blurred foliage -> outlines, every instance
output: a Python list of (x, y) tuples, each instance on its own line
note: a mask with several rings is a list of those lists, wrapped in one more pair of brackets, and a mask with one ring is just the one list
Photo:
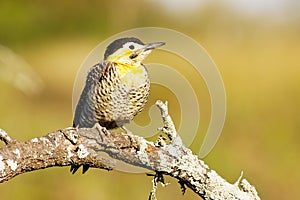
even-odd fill
[[(191, 36), (204, 46), (217, 64), (224, 80), (227, 96), (227, 116), (225, 126), (220, 139), (214, 149), (204, 160), (227, 180), (234, 182), (242, 170), (249, 181), (255, 185), (262, 199), (298, 199), (300, 195), (298, 187), (300, 178), (299, 165), (300, 95), (299, 91), (300, 79), (300, 64), (299, 60), (300, 42), (299, 6), (291, 6), (291, 19), (283, 22), (269, 16), (246, 17), (234, 12), (223, 5), (210, 4), (190, 13), (166, 13), (163, 8), (148, 1), (123, 0), (119, 1), (68, 1), (2, 0), (0, 4), (0, 44), (4, 45), (26, 60), (42, 81), (42, 89), (39, 93), (27, 95), (8, 82), (0, 79), (1, 98), (0, 99), (0, 127), (7, 131), (13, 137), (23, 141), (63, 127), (70, 126), (72, 121), (72, 89), (78, 68), (87, 55), (99, 42), (113, 34), (131, 28), (145, 26), (158, 26), (175, 29)], [(67, 168), (53, 168), (21, 175), (0, 186), (1, 199), (62, 199), (71, 198), (75, 200), (84, 199), (146, 199), (151, 187), (151, 179), (143, 174), (128, 174), (114, 171), (109, 173), (92, 169), (85, 175), (70, 175)], [(202, 110), (204, 125), (199, 136), (192, 147), (194, 151), (198, 151), (209, 120), (209, 97), (202, 80), (191, 78), (191, 82), (201, 91), (199, 98), (204, 105)], [(159, 188), (157, 196), (161, 199), (199, 199), (190, 190), (182, 197), (179, 186), (171, 177), (166, 179), (172, 183), (165, 188)], [(170, 111), (177, 124), (180, 119), (176, 107), (179, 102), (173, 101), (174, 95), (161, 91), (154, 86), (157, 90), (151, 94), (150, 105), (158, 98), (170, 99)], [(170, 66), (176, 66), (179, 62), (169, 59)], [(162, 53), (157, 60), (169, 58)], [(5, 64), (0, 62), (0, 72), (4, 73), (2, 68)], [(192, 72), (186, 71), (185, 76), (191, 76)], [(5, 74), (1, 74), (1, 78), (10, 78)], [(144, 113), (140, 116), (147, 118)]]

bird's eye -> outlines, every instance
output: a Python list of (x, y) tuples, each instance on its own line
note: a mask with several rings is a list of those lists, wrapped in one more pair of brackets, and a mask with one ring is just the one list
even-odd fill
[(129, 49), (133, 50), (135, 48), (134, 45), (130, 45), (129, 48)]

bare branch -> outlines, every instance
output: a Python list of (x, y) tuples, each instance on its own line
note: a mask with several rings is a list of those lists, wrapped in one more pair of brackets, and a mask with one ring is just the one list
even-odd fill
[(93, 167), (110, 170), (114, 165), (111, 160), (106, 159), (99, 157), (97, 153), (90, 149), (88, 149), (78, 143), (74, 144), (65, 136), (68, 135), (76, 134), (78, 130), (71, 128), (65, 128), (67, 129), (58, 130), (48, 134), (48, 135), (38, 138), (34, 138), (25, 142), (17, 142), (11, 143), (0, 149), (0, 183), (8, 180), (19, 174), (40, 169), (56, 166), (66, 166), (74, 164), (74, 163), (79, 165), (86, 164), (90, 165)]
[(17, 141), (11, 138), (4, 130), (0, 128), (0, 140), (2, 140), (7, 146), (7, 144), (16, 143)]
[[(92, 128), (67, 128), (52, 132), (45, 136), (21, 143), (22, 142), (9, 143), (4, 147), (0, 149), (0, 182), (6, 181), (21, 173), (54, 166), (65, 166), (74, 164), (79, 165), (88, 165), (91, 167), (109, 170), (114, 168), (115, 163), (111, 160), (99, 155), (104, 152), (114, 159), (120, 160), (133, 165), (142, 167), (156, 172), (157, 176), (168, 175), (177, 178), (182, 188), (186, 186), (205, 199), (244, 199), (255, 200), (260, 199), (255, 189), (247, 180), (240, 177), (238, 181), (234, 184), (229, 183), (212, 170), (186, 147), (182, 143), (181, 139), (176, 132), (175, 127), (171, 118), (168, 113), (167, 104), (158, 100), (157, 105), (161, 111), (164, 124), (162, 131), (169, 137), (170, 141), (168, 144), (160, 145), (156, 143), (150, 142), (141, 137), (129, 133), (108, 131), (104, 128), (98, 125)], [(155, 185), (158, 180), (154, 180)], [(155, 187), (152, 193), (155, 192), (156, 186)], [(156, 194), (152, 194), (153, 199)], [(5, 142), (10, 139), (4, 139)]]

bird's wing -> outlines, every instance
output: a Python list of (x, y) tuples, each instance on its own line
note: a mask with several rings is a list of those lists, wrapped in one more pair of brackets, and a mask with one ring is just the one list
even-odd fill
[(76, 107), (73, 123), (73, 127), (86, 127), (90, 128), (91, 127), (96, 123), (97, 123), (95, 110), (95, 103), (93, 99), (94, 91), (95, 88), (103, 75), (104, 72), (107, 67), (107, 62), (100, 62), (93, 66), (89, 71), (87, 76), (85, 85), (80, 97), (80, 98)]

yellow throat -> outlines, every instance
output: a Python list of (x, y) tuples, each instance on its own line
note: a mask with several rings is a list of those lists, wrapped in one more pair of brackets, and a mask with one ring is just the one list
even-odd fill
[(141, 66), (133, 66), (121, 64), (118, 64), (118, 69), (120, 76), (120, 77), (122, 84), (125, 84), (128, 88), (137, 87), (138, 87), (142, 85), (147, 81), (148, 77), (145, 67)]

